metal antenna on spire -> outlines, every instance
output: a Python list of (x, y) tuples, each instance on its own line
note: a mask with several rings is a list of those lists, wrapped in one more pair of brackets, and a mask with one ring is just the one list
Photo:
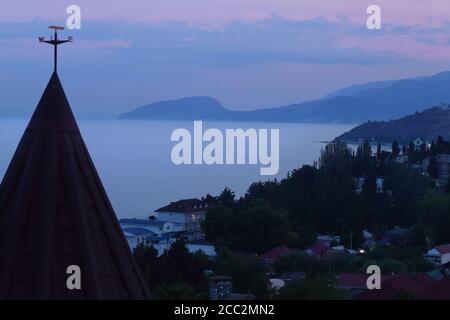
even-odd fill
[(59, 40), (58, 37), (57, 31), (60, 30), (64, 30), (64, 27), (60, 26), (56, 26), (52, 25), (53, 26), (49, 26), (49, 29), (53, 29), (54, 31), (54, 36), (49, 39), (51, 40), (47, 40), (46, 41), (44, 37), (39, 37), (39, 42), (43, 42), (45, 43), (52, 44), (54, 47), (54, 71), (56, 74), (57, 70), (57, 46), (64, 43), (73, 41), (73, 37), (69, 35), (68, 39), (64, 40)]

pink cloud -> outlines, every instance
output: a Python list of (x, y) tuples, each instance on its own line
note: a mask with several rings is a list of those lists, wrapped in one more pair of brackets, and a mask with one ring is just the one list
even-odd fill
[(409, 25), (427, 25), (448, 19), (448, 14), (450, 7), (450, 0), (349, 0), (341, 1), (319, 0), (192, 0), (129, 0), (124, 2), (101, 0), (92, 1), (88, 0), (41, 0), (37, 1), (21, 0), (2, 0), (0, 4), (0, 21), (28, 21), (35, 18), (54, 20), (64, 22), (67, 16), (65, 11), (68, 5), (77, 4), (82, 8), (82, 18), (86, 20), (124, 20), (130, 22), (146, 22), (179, 21), (191, 23), (220, 24), (235, 20), (258, 20), (266, 18), (274, 14), (284, 16), (290, 19), (310, 19), (316, 17), (325, 17), (331, 19), (343, 17), (355, 23), (364, 24), (366, 19), (366, 8), (372, 4), (377, 4), (382, 8), (382, 20), (387, 23)]

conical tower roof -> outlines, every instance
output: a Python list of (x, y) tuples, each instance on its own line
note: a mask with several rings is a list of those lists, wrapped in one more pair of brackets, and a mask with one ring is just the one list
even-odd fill
[[(54, 72), (19, 144), (0, 186), (0, 299), (148, 299), (149, 295), (112, 207), (83, 140), (57, 74)], [(74, 265), (80, 268), (81, 289), (69, 289), (67, 285), (68, 277), (67, 268)]]

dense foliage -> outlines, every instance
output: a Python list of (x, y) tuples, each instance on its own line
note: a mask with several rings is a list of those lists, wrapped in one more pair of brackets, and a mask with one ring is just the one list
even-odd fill
[[(436, 204), (437, 199), (425, 197), (431, 186), (431, 179), (410, 169), (407, 164), (397, 163), (391, 154), (379, 149), (374, 155), (368, 143), (361, 144), (354, 152), (344, 143), (333, 143), (325, 147), (318, 162), (312, 166), (304, 166), (289, 173), (286, 179), (252, 183), (244, 197), (236, 200), (233, 192), (227, 188), (213, 200), (215, 207), (208, 211), (204, 225), (205, 235), (219, 247), (223, 246), (236, 250), (263, 252), (270, 248), (281, 245), (286, 245), (292, 248), (304, 248), (314, 243), (317, 232), (341, 235), (344, 245), (358, 247), (362, 243), (362, 230), (388, 229), (394, 227), (408, 227), (420, 223), (435, 225), (435, 220), (423, 211), (431, 205), (423, 202), (428, 199)], [(361, 190), (357, 190), (356, 182), (359, 178), (363, 181)], [(397, 144), (396, 152), (401, 153)], [(380, 179), (384, 181), (381, 189)]]

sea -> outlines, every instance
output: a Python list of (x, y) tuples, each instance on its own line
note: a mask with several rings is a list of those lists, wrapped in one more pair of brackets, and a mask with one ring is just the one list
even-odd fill
[[(215, 128), (223, 132), (227, 129), (279, 129), (279, 172), (272, 176), (261, 176), (260, 171), (261, 164), (223, 165), (175, 165), (171, 158), (171, 152), (176, 142), (171, 141), (171, 135), (174, 130), (184, 128), (193, 131), (193, 121), (148, 121), (116, 120), (79, 120), (78, 123), (83, 137), (116, 213), (119, 218), (130, 217), (145, 218), (154, 210), (176, 200), (191, 198), (199, 198), (207, 194), (218, 195), (225, 187), (229, 187), (238, 197), (244, 195), (249, 186), (253, 182), (284, 178), (292, 170), (307, 164), (312, 164), (320, 157), (320, 153), (326, 142), (353, 128), (356, 125), (332, 124), (230, 122), (203, 122), (204, 129)], [(0, 178), (4, 175), (27, 124), (27, 119), (0, 119)]]

